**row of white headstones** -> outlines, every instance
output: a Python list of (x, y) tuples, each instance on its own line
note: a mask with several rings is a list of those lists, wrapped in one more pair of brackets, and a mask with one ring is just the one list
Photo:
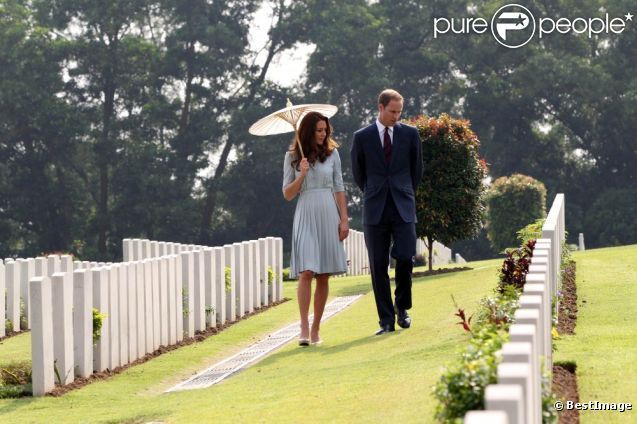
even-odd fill
[[(441, 243), (437, 241), (433, 241), (432, 261), (432, 265), (445, 265), (450, 263), (453, 261), (457, 264), (466, 264), (466, 260), (458, 253), (452, 254), (452, 250)], [(428, 250), (427, 243), (422, 239), (418, 239), (416, 246), (416, 255), (422, 255), (426, 260), (428, 257)]]
[[(94, 373), (129, 364), (163, 346), (174, 345), (200, 331), (224, 325), (273, 302), (283, 300), (282, 285), (283, 244), (280, 238), (267, 238), (217, 247), (210, 247), (134, 239), (124, 239), (124, 263), (75, 262), (69, 255), (14, 260), (8, 259), (0, 263), (0, 293), (7, 293), (0, 297), (0, 316), (10, 320), (13, 331), (19, 331), (21, 318), (31, 330), (33, 396), (40, 396), (52, 390), (56, 381), (67, 385), (77, 377), (87, 377)], [(93, 341), (93, 307), (104, 316), (98, 339)]]
[[(0, 326), (0, 338), (5, 336), (5, 328), (16, 332), (32, 328), (33, 394), (38, 397), (52, 390), (56, 380), (60, 384), (69, 384), (77, 377), (88, 377), (93, 373), (126, 365), (163, 346), (173, 345), (201, 331), (233, 321), (257, 308), (282, 299), (282, 238), (267, 237), (258, 240), (213, 247), (136, 239), (123, 239), (123, 263), (76, 261), (69, 255), (0, 260), (0, 293), (7, 293), (0, 297), (0, 317), (6, 317), (10, 326)], [(344, 243), (348, 266), (346, 275), (369, 275), (369, 263), (363, 232), (352, 230)], [(103, 315), (99, 338), (93, 342), (93, 307)]]
[[(559, 305), (558, 288), (560, 284), (560, 271), (562, 247), (565, 240), (564, 194), (557, 194), (542, 229), (542, 237), (536, 241), (523, 292), (519, 299), (519, 306), (514, 315), (514, 322), (509, 329), (509, 341), (503, 345), (499, 356), (501, 360), (497, 367), (497, 384), (486, 386), (484, 398), (485, 411), (469, 411), (464, 418), (464, 424), (542, 424), (542, 374), (552, 372), (552, 334), (553, 316), (557, 316)], [(553, 309), (553, 299), (555, 299), (555, 309)]]

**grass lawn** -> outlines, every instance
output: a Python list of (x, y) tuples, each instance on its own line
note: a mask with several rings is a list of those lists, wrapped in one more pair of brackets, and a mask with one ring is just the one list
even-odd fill
[[(0, 400), (0, 422), (138, 422), (159, 421), (176, 423), (193, 422), (432, 422), (435, 403), (430, 390), (440, 374), (442, 365), (454, 360), (457, 351), (468, 338), (456, 321), (450, 295), (470, 314), (477, 308), (477, 300), (490, 293), (496, 283), (496, 270), (502, 260), (470, 263), (474, 270), (415, 279), (413, 289), (414, 307), (411, 312), (414, 322), (413, 328), (381, 337), (371, 335), (377, 328), (375, 307), (368, 276), (332, 279), (331, 296), (366, 293), (363, 298), (325, 324), (322, 333), (324, 345), (302, 349), (293, 344), (284, 347), (250, 368), (209, 389), (167, 394), (162, 392), (187, 377), (297, 319), (295, 282), (285, 283), (285, 295), (293, 300), (242, 322), (203, 342), (178, 349), (112, 378), (69, 393), (60, 398), (31, 398)], [(637, 245), (625, 248), (595, 250), (577, 254), (579, 302), (587, 301), (580, 309), (577, 335), (560, 340), (555, 360), (577, 360), (582, 401), (595, 400), (634, 402), (637, 397), (636, 360), (635, 262)], [(0, 364), (17, 357), (29, 356), (29, 334), (4, 341), (0, 346)], [(598, 412), (583, 415), (584, 422), (624, 418), (627, 423), (635, 413)]]
[(637, 423), (637, 348), (637, 244), (623, 247), (591, 250), (574, 254), (577, 266), (578, 318), (574, 336), (566, 336), (559, 340), (554, 360), (576, 362), (580, 402), (595, 401), (633, 403), (633, 410), (622, 413), (611, 411), (580, 411), (582, 423)]
[[(363, 298), (325, 324), (322, 333), (325, 342), (320, 346), (302, 349), (290, 344), (252, 367), (213, 387), (203, 390), (166, 394), (162, 392), (181, 380), (296, 319), (295, 282), (285, 283), (285, 295), (293, 300), (238, 324), (204, 342), (182, 348), (131, 369), (106, 381), (95, 383), (57, 398), (31, 398), (0, 400), (0, 422), (145, 422), (149, 421), (182, 422), (226, 422), (239, 420), (244, 422), (355, 421), (399, 420), (426, 422), (431, 421), (434, 406), (430, 388), (440, 373), (441, 364), (449, 360), (467, 337), (455, 322), (450, 294), (467, 309), (475, 308), (475, 300), (489, 292), (495, 282), (495, 270), (500, 260), (470, 264), (475, 270), (416, 279), (413, 286), (414, 307), (412, 311), (414, 327), (382, 337), (372, 336), (378, 324), (368, 276), (352, 277), (331, 280), (331, 296), (367, 293)], [(29, 334), (7, 340), (0, 347), (0, 364), (18, 356), (29, 357)]]

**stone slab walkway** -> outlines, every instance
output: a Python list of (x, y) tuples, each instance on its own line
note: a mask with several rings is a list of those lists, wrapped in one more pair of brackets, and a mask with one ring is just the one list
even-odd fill
[[(185, 381), (167, 390), (166, 393), (171, 392), (206, 388), (220, 382), (241, 370), (255, 363), (259, 360), (268, 355), (278, 348), (297, 338), (300, 331), (300, 320), (281, 329), (241, 351), (217, 363), (205, 370), (197, 374)], [(323, 322), (340, 312), (357, 300), (363, 295), (355, 295), (353, 296), (337, 297), (327, 304), (321, 321)]]

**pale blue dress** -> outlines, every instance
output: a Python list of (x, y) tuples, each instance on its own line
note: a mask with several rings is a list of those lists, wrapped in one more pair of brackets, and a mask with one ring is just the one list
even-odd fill
[[(317, 160), (307, 173), (301, 188), (294, 215), (290, 265), (290, 277), (295, 278), (303, 271), (310, 270), (319, 274), (327, 273), (332, 274), (346, 273), (347, 267), (343, 243), (339, 239), (339, 228), (340, 219), (334, 193), (344, 191), (340, 157), (338, 151), (334, 150), (323, 163)], [(290, 165), (294, 157), (294, 153), (287, 152), (285, 157), (284, 168), (283, 187), (293, 182), (301, 173)]]

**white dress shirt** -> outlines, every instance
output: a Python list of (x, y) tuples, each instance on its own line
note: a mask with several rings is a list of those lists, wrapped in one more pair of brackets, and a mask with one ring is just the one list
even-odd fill
[[(382, 147), (384, 147), (384, 141), (385, 125), (382, 124), (377, 117), (376, 122), (376, 124), (379, 132), (381, 144)], [(393, 146), (393, 126), (387, 126), (390, 138), (391, 143)]]

